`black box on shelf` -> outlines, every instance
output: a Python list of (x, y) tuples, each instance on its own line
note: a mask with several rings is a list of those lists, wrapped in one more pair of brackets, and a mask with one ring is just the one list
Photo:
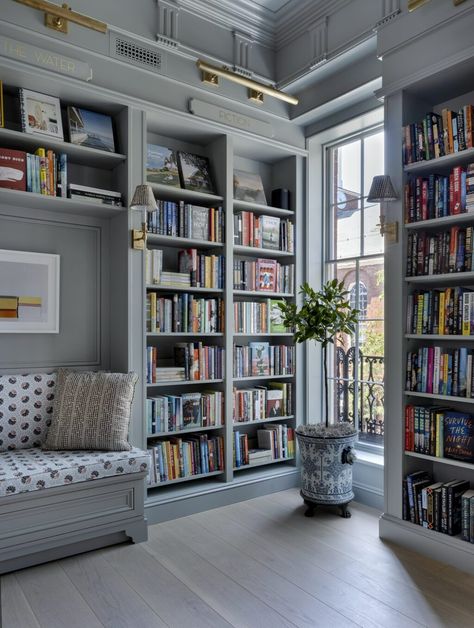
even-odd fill
[(290, 209), (290, 190), (282, 188), (280, 189), (276, 189), (272, 191), (271, 198), (271, 203), (273, 207), (284, 209)]

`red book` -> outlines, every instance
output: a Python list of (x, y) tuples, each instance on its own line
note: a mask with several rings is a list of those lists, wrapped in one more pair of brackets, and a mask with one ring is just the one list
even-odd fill
[(427, 220), (428, 218), (428, 180), (423, 178), (422, 183), (422, 195), (421, 204), (422, 216), (422, 220)]
[(462, 209), (462, 197), (461, 193), (462, 177), (462, 167), (458, 166), (453, 168), (453, 209), (452, 213), (457, 214), (461, 213)]
[(0, 188), (16, 189), (17, 190), (26, 191), (26, 153), (22, 151), (0, 148)]
[(454, 176), (452, 171), (449, 176), (449, 215), (452, 215), (454, 212)]

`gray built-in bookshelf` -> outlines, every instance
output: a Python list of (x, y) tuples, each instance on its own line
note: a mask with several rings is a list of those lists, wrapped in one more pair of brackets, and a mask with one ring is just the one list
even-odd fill
[[(238, 134), (217, 132), (212, 126), (192, 119), (185, 122), (172, 116), (166, 120), (149, 112), (146, 116), (144, 143), (143, 182), (146, 182), (146, 144), (154, 144), (209, 157), (216, 194), (205, 194), (151, 183), (157, 201), (169, 201), (207, 207), (223, 207), (224, 227), (223, 242), (155, 234), (148, 235), (147, 248), (163, 250), (163, 270), (177, 271), (177, 256), (180, 249), (196, 249), (198, 254), (221, 255), (225, 258), (224, 284), (219, 288), (178, 288), (143, 284), (143, 370), (147, 372), (147, 350), (155, 346), (159, 362), (172, 363), (175, 343), (197, 343), (222, 348), (225, 354), (222, 377), (211, 380), (168, 382), (158, 381), (143, 387), (144, 430), (148, 448), (156, 453), (157, 472), (148, 485), (149, 513), (156, 512), (163, 518), (173, 511), (173, 504), (195, 497), (201, 505), (184, 507), (183, 512), (190, 512), (193, 508), (218, 504), (233, 498), (224, 496), (232, 487), (241, 495), (253, 493), (261, 482), (271, 483), (288, 477), (288, 485), (293, 485), (297, 477), (297, 464), (294, 449), (285, 452), (285, 457), (256, 457), (251, 464), (237, 463), (234, 451), (237, 432), (257, 449), (257, 431), (269, 423), (285, 425), (294, 430), (301, 417), (303, 398), (302, 377), (303, 359), (301, 347), (294, 347), (292, 334), (288, 331), (259, 333), (244, 331), (236, 332), (234, 326), (234, 304), (246, 301), (265, 304), (272, 299), (298, 299), (296, 287), (302, 283), (302, 240), (305, 154), (271, 140), (243, 137)], [(224, 312), (222, 329), (208, 333), (176, 332), (150, 332), (147, 326), (147, 297), (154, 290), (162, 297), (184, 297), (222, 299)], [(195, 427), (181, 426), (176, 431), (151, 433), (147, 421), (147, 399), (162, 395), (180, 396), (195, 393), (209, 394), (213, 391), (221, 392), (223, 400), (222, 424)], [(210, 440), (220, 438), (223, 448), (221, 469), (208, 468), (206, 472), (173, 479), (160, 478), (159, 447), (165, 455), (163, 442), (194, 439), (193, 435)], [(255, 216), (271, 216), (290, 221), (294, 224), (294, 252), (253, 247), (234, 244), (234, 215), (242, 211), (253, 212)], [(237, 376), (234, 371), (234, 346), (246, 347), (253, 341), (294, 348), (291, 373)], [(234, 260), (254, 262), (259, 258), (274, 260), (284, 265), (294, 264), (293, 289), (285, 292), (248, 290), (234, 284)], [(271, 387), (280, 383), (292, 385), (291, 405), (273, 417), (265, 416), (256, 420), (234, 422), (233, 393), (249, 389)], [(263, 183), (268, 205), (234, 199), (233, 169), (260, 174)], [(290, 190), (291, 207), (287, 209), (270, 206), (271, 190), (284, 187)], [(144, 255), (142, 268), (145, 274), (146, 259)]]
[[(295, 227), (295, 254), (265, 251), (262, 257), (295, 264), (294, 286), (301, 284), (304, 258), (302, 233), (304, 216), (306, 150), (269, 138), (261, 138), (133, 97), (103, 88), (99, 85), (66, 80), (62, 77), (2, 58), (2, 74), (7, 128), (0, 129), (0, 147), (32, 152), (38, 147), (68, 154), (69, 181), (122, 193), (123, 207), (85, 204), (78, 200), (1, 188), (0, 193), (0, 248), (60, 254), (61, 258), (61, 318), (59, 335), (2, 335), (0, 369), (2, 373), (54, 370), (61, 366), (92, 370), (136, 371), (139, 375), (130, 427), (130, 442), (143, 449), (168, 435), (147, 433), (146, 398), (153, 395), (219, 391), (224, 399), (223, 425), (191, 429), (175, 436), (203, 435), (221, 436), (224, 444), (223, 469), (150, 486), (146, 503), (148, 521), (160, 520), (296, 485), (298, 478), (296, 459), (273, 460), (234, 470), (233, 453), (232, 390), (275, 382), (291, 382), (294, 386), (292, 410), (283, 416), (237, 426), (240, 431), (254, 436), (260, 423), (284, 423), (293, 428), (302, 420), (303, 398), (303, 352), (297, 348), (294, 375), (235, 380), (232, 370), (233, 343), (244, 345), (258, 340), (285, 345), (293, 344), (291, 334), (233, 335), (233, 301), (250, 300), (260, 302), (272, 297), (295, 299), (295, 294), (251, 293), (233, 289), (232, 265), (235, 254), (254, 262), (256, 251), (233, 250), (232, 215), (242, 209), (293, 220)], [(222, 243), (149, 234), (148, 247), (164, 250), (164, 267), (174, 271), (179, 249), (195, 248), (200, 252), (225, 256), (226, 266), (223, 289), (192, 288), (172, 289), (146, 284), (144, 253), (131, 248), (130, 228), (140, 226), (142, 215), (127, 208), (136, 186), (145, 181), (147, 142), (209, 157), (216, 189), (214, 194), (198, 193), (153, 183), (155, 198), (210, 207), (223, 207), (226, 229)], [(116, 153), (110, 153), (38, 136), (24, 135), (14, 115), (19, 86), (60, 98), (63, 109), (69, 104), (112, 115), (116, 139)], [(223, 299), (225, 318), (222, 331), (200, 334), (146, 333), (146, 296), (151, 292), (164, 296), (175, 293)], [(146, 348), (153, 345), (168, 357), (176, 343), (194, 341), (225, 350), (224, 375), (211, 381), (173, 382), (165, 381), (150, 385), (146, 381)], [(260, 173), (269, 202), (273, 188), (288, 188), (292, 194), (290, 210), (233, 200), (233, 168)]]
[[(380, 523), (381, 537), (473, 572), (474, 545), (462, 539), (461, 533), (453, 535), (434, 529), (436, 522), (411, 521), (410, 504), (404, 501), (403, 480), (415, 472), (425, 472), (431, 485), (436, 482), (445, 483), (455, 479), (469, 482), (474, 489), (474, 466), (471, 462), (411, 450), (413, 445), (408, 436), (412, 407), (423, 408), (426, 416), (436, 408), (473, 415), (473, 397), (449, 394), (443, 389), (420, 388), (420, 383), (409, 389), (407, 373), (408, 356), (415, 354), (423, 347), (442, 353), (448, 351), (454, 356), (460, 347), (474, 351), (474, 335), (462, 335), (460, 329), (451, 331), (408, 328), (411, 311), (407, 312), (409, 296), (418, 291), (474, 290), (474, 272), (470, 269), (459, 272), (454, 268), (423, 273), (407, 272), (408, 259), (413, 255), (413, 234), (435, 234), (457, 227), (462, 229), (474, 225), (474, 215), (470, 212), (438, 217), (427, 216), (422, 220), (409, 216), (410, 206), (403, 192), (408, 181), (414, 177), (428, 178), (432, 175), (447, 175), (457, 166), (465, 167), (474, 162), (473, 149), (467, 149), (448, 155), (403, 165), (401, 158), (404, 126), (424, 119), (428, 112), (440, 113), (445, 108), (457, 111), (463, 106), (474, 102), (474, 93), (469, 91), (473, 77), (461, 66), (454, 71), (448, 70), (424, 77), (404, 91), (388, 94), (386, 100), (387, 141), (386, 146), (386, 169), (400, 193), (400, 201), (386, 206), (389, 219), (402, 222), (400, 242), (386, 246), (386, 273), (388, 289), (386, 293), (386, 372), (388, 376), (385, 387), (386, 412), (385, 451), (385, 510)], [(434, 252), (428, 249), (424, 255), (418, 250), (418, 266)], [(435, 364), (433, 381), (438, 378)], [(446, 83), (446, 73), (453, 78)]]

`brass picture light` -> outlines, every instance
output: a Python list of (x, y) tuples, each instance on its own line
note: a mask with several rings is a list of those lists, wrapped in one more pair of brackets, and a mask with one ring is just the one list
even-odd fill
[(15, 0), (16, 2), (44, 12), (45, 14), (45, 25), (54, 30), (68, 34), (68, 23), (71, 22), (96, 31), (102, 33), (107, 33), (107, 24), (100, 21), (74, 11), (66, 4), (60, 6), (45, 0)]

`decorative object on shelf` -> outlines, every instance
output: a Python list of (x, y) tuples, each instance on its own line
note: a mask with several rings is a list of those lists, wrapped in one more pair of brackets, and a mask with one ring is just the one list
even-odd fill
[(205, 193), (214, 194), (214, 187), (210, 171), (209, 158), (181, 151), (178, 151), (178, 164), (181, 183), (181, 187), (185, 189)]
[(44, 0), (15, 0), (16, 2), (45, 12), (44, 19), (45, 25), (50, 28), (59, 32), (66, 34), (68, 33), (68, 24), (71, 22), (98, 32), (106, 34), (107, 30), (107, 24), (95, 19), (72, 10), (65, 2), (61, 7), (51, 2)]
[(19, 251), (0, 250), (0, 333), (59, 333), (59, 277), (60, 259), (58, 255)]
[(159, 145), (147, 144), (146, 178), (148, 182), (181, 188), (179, 173), (177, 151)]
[[(367, 198), (367, 202), (372, 203), (383, 203), (398, 200), (398, 197), (394, 189), (389, 175), (378, 175), (373, 178), (369, 194)], [(380, 234), (383, 236), (387, 236), (387, 241), (391, 243), (396, 243), (398, 240), (398, 222), (387, 223), (381, 207), (380, 222)]]
[(157, 209), (157, 203), (150, 185), (141, 184), (136, 187), (130, 206), (130, 210), (138, 210), (142, 212), (142, 225), (141, 229), (132, 229), (132, 249), (144, 251), (146, 247), (147, 232), (146, 217), (146, 213), (158, 210)]
[(78, 107), (71, 106), (67, 108), (67, 115), (69, 134), (69, 139), (71, 143), (109, 152), (116, 152), (112, 120), (111, 116), (92, 111)]
[(312, 516), (317, 504), (340, 505), (343, 518), (351, 517), (346, 505), (355, 497), (352, 491), (352, 463), (355, 458), (353, 449), (357, 436), (357, 431), (351, 423), (342, 423), (330, 425), (329, 416), (327, 358), (327, 346), (333, 344), (340, 334), (353, 334), (357, 322), (358, 310), (351, 307), (344, 284), (335, 279), (327, 282), (318, 292), (305, 283), (301, 286), (300, 293), (303, 297), (303, 304), (299, 309), (295, 303), (285, 302), (279, 306), (283, 314), (285, 326), (295, 329), (294, 340), (298, 343), (312, 340), (320, 343), (323, 350), (325, 405), (325, 424), (319, 423), (299, 426), (296, 431), (302, 459), (302, 487), (301, 494), (307, 507), (306, 516)]
[(10, 149), (0, 148), (0, 188), (5, 188), (18, 190), (22, 191), (26, 191), (27, 157), (26, 152)]
[(271, 197), (271, 203), (273, 207), (290, 210), (290, 191), (287, 189), (281, 188), (279, 189), (272, 190)]
[(297, 97), (285, 93), (272, 87), (245, 77), (240, 74), (234, 73), (226, 67), (221, 68), (208, 63), (198, 58), (196, 63), (197, 67), (202, 71), (202, 81), (213, 86), (217, 87), (219, 83), (219, 76), (244, 86), (248, 88), (248, 98), (261, 104), (265, 94), (293, 105), (297, 105), (299, 101)]
[(1, 80), (0, 81), (0, 128), (4, 128), (4, 110), (3, 91), (3, 84)]
[(250, 173), (239, 170), (234, 170), (233, 178), (234, 194), (234, 199), (266, 205), (267, 203), (262, 181), (260, 175), (255, 173)]
[(64, 140), (63, 132), (60, 102), (59, 98), (36, 92), (22, 88), (19, 88), (19, 94), (21, 114), (22, 129), (24, 133), (43, 135), (55, 138), (55, 139)]

